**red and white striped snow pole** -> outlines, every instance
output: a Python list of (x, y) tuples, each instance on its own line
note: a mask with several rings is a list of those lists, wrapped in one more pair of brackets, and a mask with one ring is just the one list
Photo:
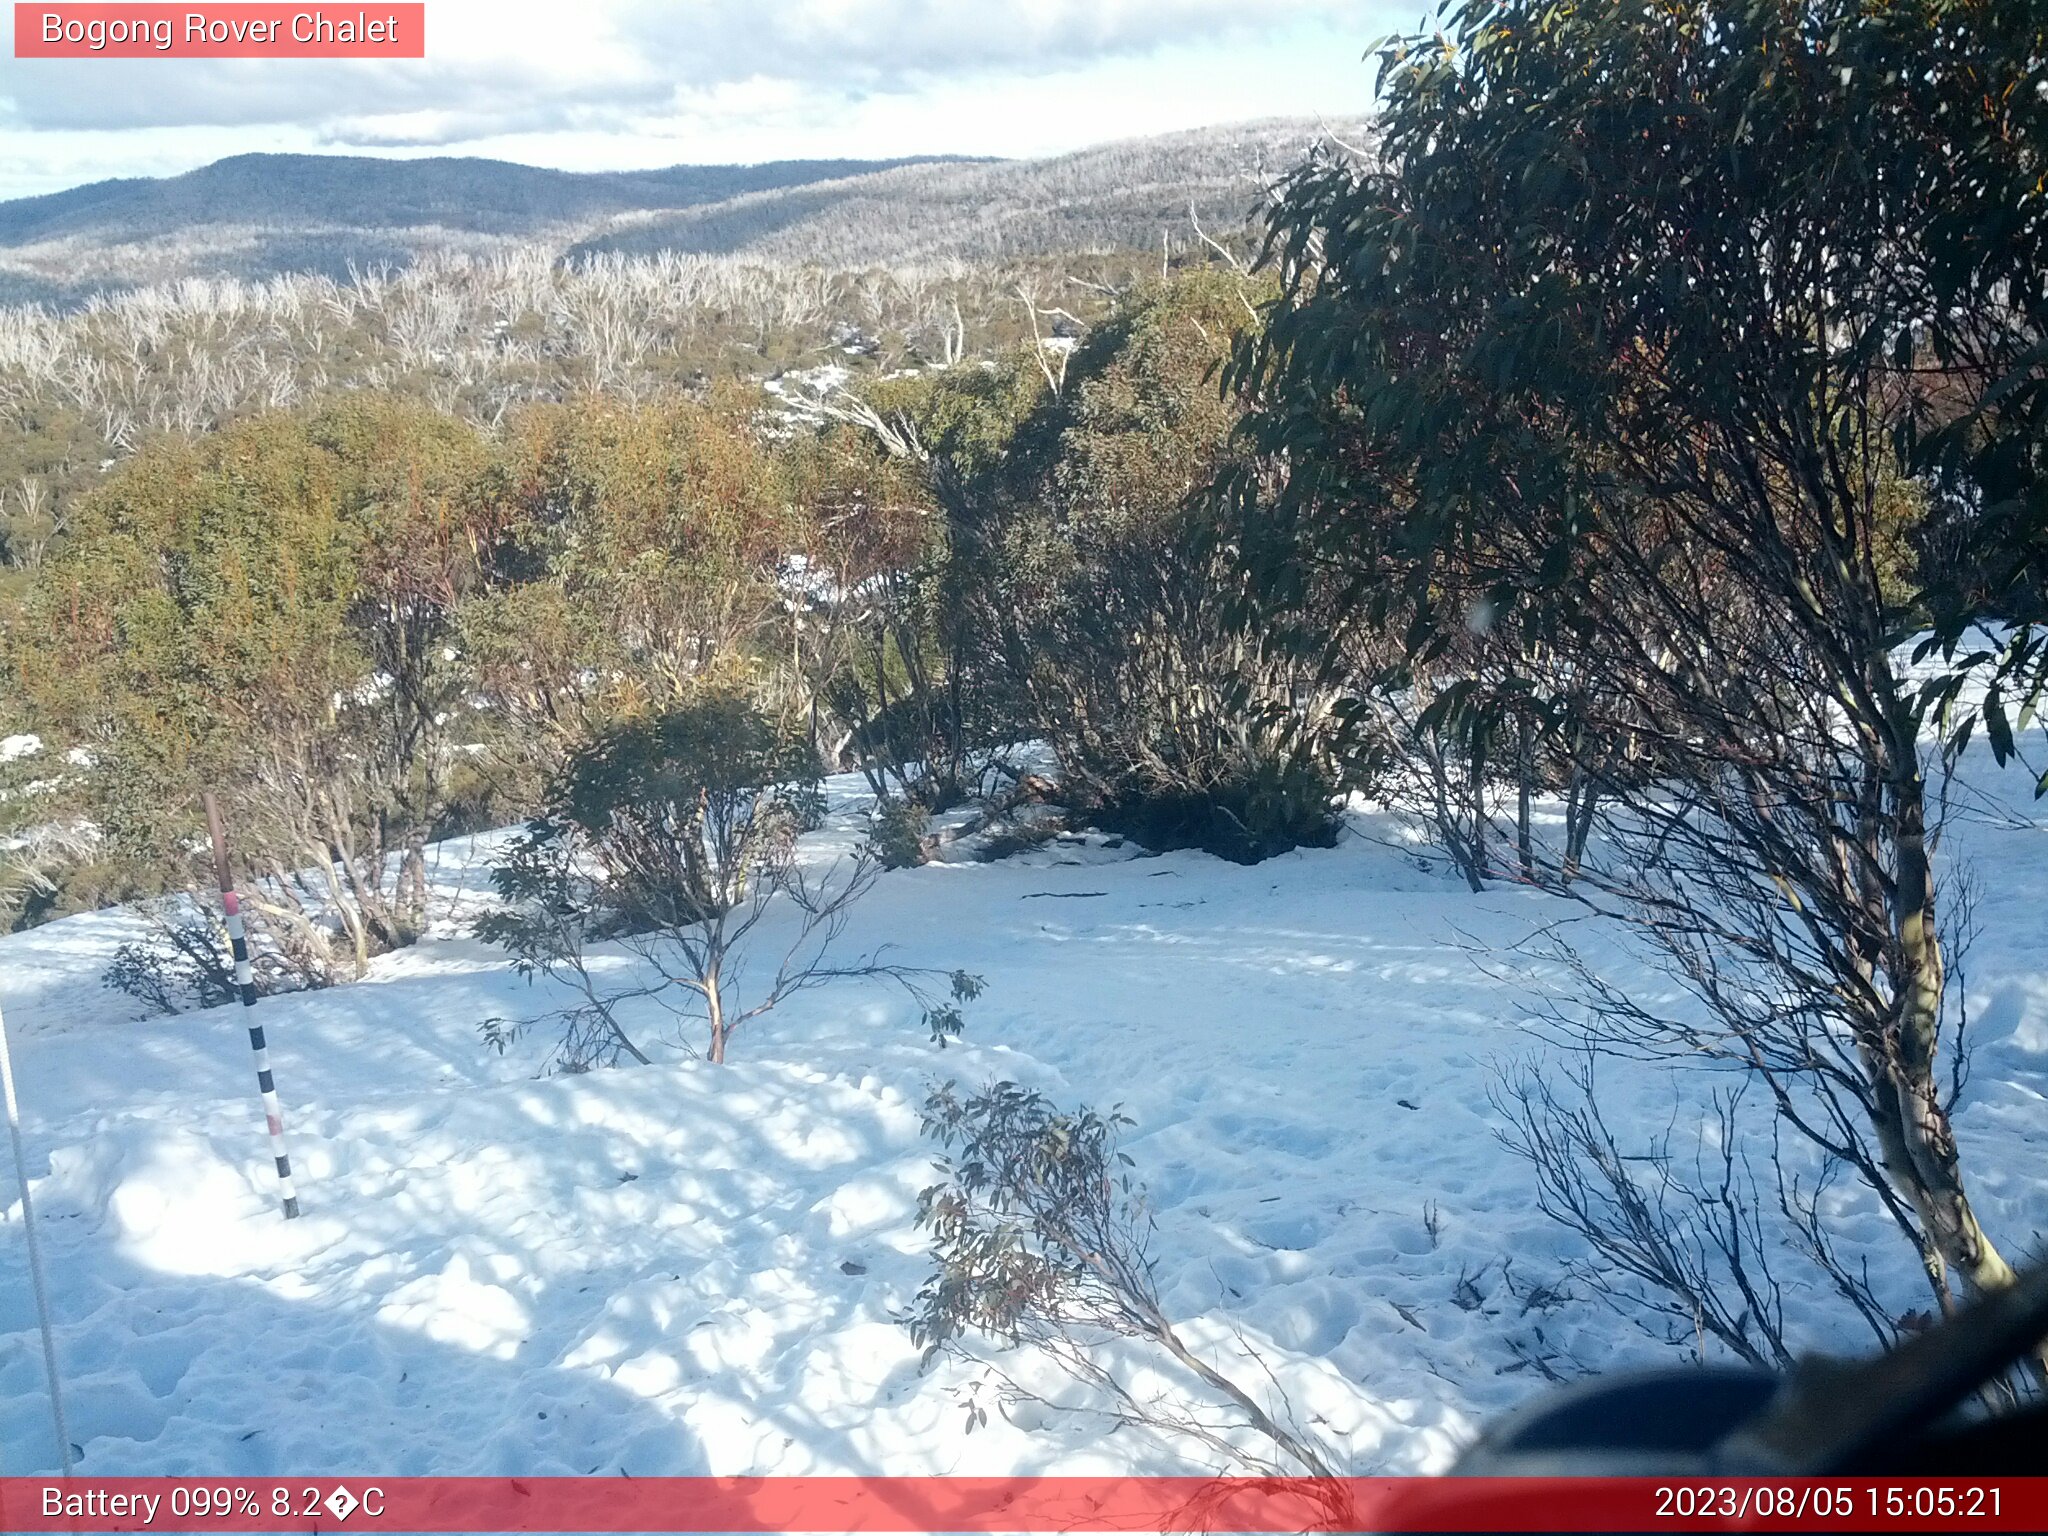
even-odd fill
[[(203, 798), (226, 923), (230, 938), (237, 987), (244, 1010), (254, 1010), (257, 999), (246, 932), (234, 883), (225, 827), (215, 798), (209, 790)], [(295, 1219), (300, 1213), (283, 1127), (282, 1112), (269, 1062), (264, 1027), (252, 1017), (248, 1029), (271, 1147), (280, 1184), (284, 1218)]]

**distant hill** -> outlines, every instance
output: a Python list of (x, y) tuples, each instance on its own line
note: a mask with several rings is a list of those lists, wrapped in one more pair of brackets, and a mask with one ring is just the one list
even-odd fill
[(681, 166), (644, 172), (574, 173), (477, 158), (392, 159), (290, 154), (248, 154), (222, 160), (175, 178), (110, 180), (52, 194), (0, 203), (0, 246), (19, 246), (64, 239), (126, 242), (161, 238), (211, 226), (404, 228), (432, 227), (492, 234), (521, 234), (635, 211), (682, 209), (749, 194), (842, 179), (920, 163), (915, 160), (780, 161), (757, 165)]
[[(851, 266), (947, 258), (1000, 258), (1079, 250), (1158, 249), (1162, 232), (1187, 235), (1191, 214), (1211, 234), (1237, 233), (1270, 186), (1331, 131), (1319, 122), (1284, 120), (1206, 129), (1108, 144), (1050, 159), (1031, 161), (931, 161), (830, 181), (748, 193), (674, 212), (625, 216), (575, 248), (578, 252), (679, 250), (711, 254), (746, 254)], [(1349, 143), (1368, 136), (1363, 126), (1349, 125), (1339, 131)]]
[[(883, 161), (817, 160), (577, 174), (482, 159), (399, 159), (251, 153), (172, 178), (115, 180), (0, 204), (0, 302), (72, 303), (98, 291), (195, 276), (258, 279), (296, 270), (342, 276), (351, 265), (402, 264), (425, 252), (540, 245), (556, 254), (683, 252), (806, 261), (837, 267), (1158, 247), (1164, 230), (1186, 236), (1191, 213), (1210, 232), (1237, 230), (1266, 187), (1326, 132), (1318, 122), (1282, 121), (1215, 128), (1107, 145), (1037, 162), (921, 157)], [(1350, 138), (1367, 130), (1347, 123), (1336, 130)]]

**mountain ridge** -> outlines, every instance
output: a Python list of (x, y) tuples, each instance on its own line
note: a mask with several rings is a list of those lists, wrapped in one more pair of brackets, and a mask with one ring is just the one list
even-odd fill
[[(160, 237), (197, 224), (219, 223), (232, 211), (238, 223), (315, 222), (384, 229), (437, 225), (495, 234), (523, 221), (561, 222), (628, 212), (682, 208), (746, 194), (957, 158), (920, 156), (879, 159), (784, 160), (742, 164), (682, 164), (645, 171), (572, 172), (481, 157), (436, 156), (407, 159), (254, 152), (225, 158), (173, 177), (112, 179), (0, 203), (0, 248), (70, 237), (124, 240)], [(256, 194), (268, 199), (265, 206), (223, 207), (224, 203)]]
[(171, 178), (122, 178), (0, 203), (0, 302), (74, 306), (99, 294), (194, 278), (260, 281), (292, 272), (345, 279), (352, 270), (403, 266), (434, 253), (485, 255), (515, 247), (570, 259), (667, 253), (850, 269), (1160, 250), (1163, 238), (1240, 234), (1272, 183), (1320, 142), (1370, 138), (1365, 126), (1279, 118), (1106, 143), (1042, 159), (1010, 160), (934, 155), (878, 160), (792, 160), (743, 165), (679, 165), (644, 171), (569, 172), (490, 159), (254, 154), (234, 156)]

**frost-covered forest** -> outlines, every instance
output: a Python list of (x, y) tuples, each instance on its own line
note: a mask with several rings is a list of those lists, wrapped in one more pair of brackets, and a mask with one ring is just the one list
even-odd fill
[[(1485, 1423), (1538, 1390), (1636, 1364), (1793, 1362), (1891, 1348), (2017, 1281), (2048, 1231), (2048, 775), (2036, 708), (2048, 678), (2046, 34), (2026, 7), (1551, 8), (1491, 0), (1462, 9), (1457, 38), (1389, 41), (1373, 128), (1277, 158), (1275, 129), (1123, 147), (1036, 166), (939, 161), (605, 218), (604, 228), (410, 248), (388, 266), (162, 280), (0, 315), (0, 816), (0, 1000), (14, 1034), (81, 1465), (99, 1473), (1407, 1472), (1444, 1470)], [(304, 1217), (281, 1221), (201, 795), (223, 809)], [(53, 1466), (15, 1205), (0, 1231), (0, 1471)], [(2048, 1344), (1986, 1396), (2008, 1407), (2039, 1398)]]
[(779, 161), (753, 166), (678, 166), (651, 172), (579, 174), (467, 158), (389, 162), (339, 156), (243, 155), (171, 179), (115, 181), (0, 205), (0, 299), (73, 307), (99, 293), (222, 275), (253, 281), (307, 272), (334, 278), (433, 256), (489, 256), (530, 248), (552, 257), (620, 252), (755, 257), (772, 263), (839, 269), (1072, 256), (1084, 252), (1177, 249), (1199, 243), (1189, 219), (1214, 232), (1239, 229), (1273, 178), (1331, 133), (1357, 143), (1368, 135), (1361, 123), (1278, 120), (1204, 129), (1102, 145), (1045, 160)]

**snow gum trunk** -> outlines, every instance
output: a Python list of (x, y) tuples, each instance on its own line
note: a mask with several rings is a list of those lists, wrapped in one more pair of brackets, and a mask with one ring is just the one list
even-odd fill
[(708, 1016), (710, 1033), (706, 1059), (713, 1064), (723, 1064), (726, 1058), (727, 1029), (717, 975), (714, 968), (705, 979), (703, 992)]
[(1894, 939), (1898, 957), (1887, 1093), (1882, 1100), (1896, 1117), (1891, 1133), (1882, 1136), (1888, 1167), (1910, 1195), (1941, 1259), (1978, 1291), (2001, 1289), (2013, 1283), (2015, 1273), (1980, 1227), (1964, 1187), (1954, 1133), (1934, 1075), (1946, 978), (1937, 924), (1937, 896), (1926, 844), (1924, 782), (1915, 767), (1896, 776), (1892, 785), (1898, 888), (1894, 904)]
[[(1964, 1185), (1955, 1134), (1937, 1082), (1936, 1069), (1947, 977), (1938, 924), (1938, 894), (1928, 846), (1925, 780), (1921, 770), (1917, 717), (1902, 697), (1887, 654), (1870, 667), (1872, 692), (1883, 711), (1879, 740), (1883, 751), (1894, 871), (1889, 917), (1892, 960), (1891, 1013), (1862, 1052), (1873, 1079), (1876, 1128), (1886, 1171), (1914, 1208), (1927, 1234), (1931, 1275), (1938, 1293), (1944, 1292), (1944, 1270), (1959, 1273), (1975, 1293), (2004, 1289), (2015, 1282), (2014, 1270), (1981, 1227)], [(2048, 1362), (2048, 1342), (2036, 1355)]]

